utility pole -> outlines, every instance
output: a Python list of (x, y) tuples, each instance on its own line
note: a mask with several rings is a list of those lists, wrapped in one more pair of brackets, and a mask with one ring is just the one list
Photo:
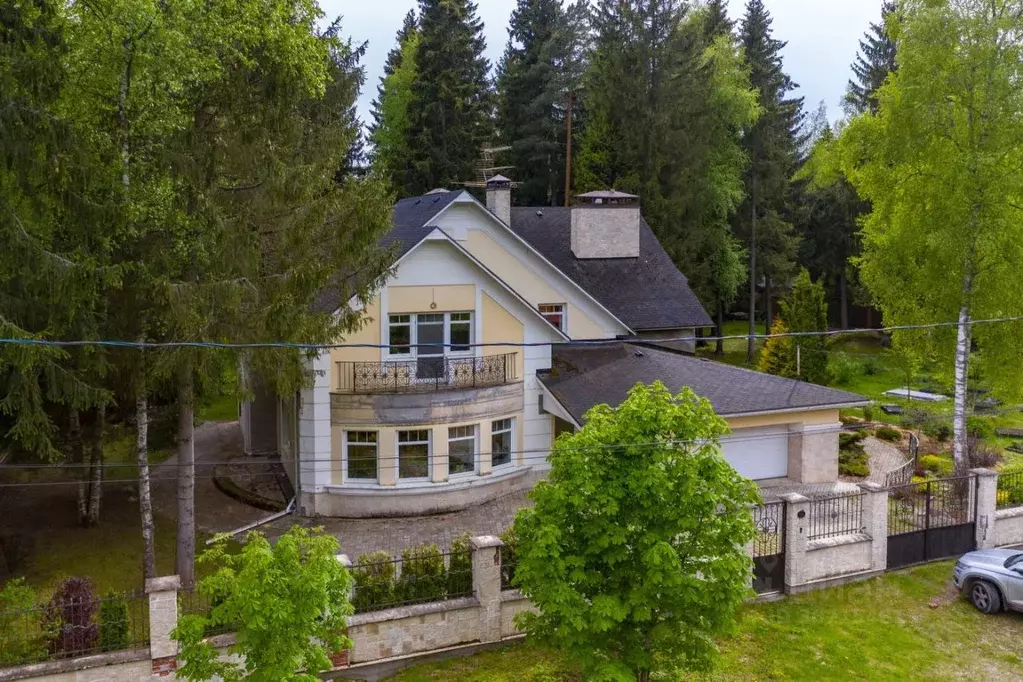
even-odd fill
[(568, 101), (566, 123), (566, 160), (564, 196), (564, 203), (565, 207), (570, 207), (571, 187), (572, 161), (573, 110), (574, 98), (574, 92), (570, 91), (568, 95)]

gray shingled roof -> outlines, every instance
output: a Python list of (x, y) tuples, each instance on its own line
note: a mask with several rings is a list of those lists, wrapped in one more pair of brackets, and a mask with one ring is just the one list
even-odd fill
[[(383, 249), (393, 248), (395, 262), (418, 244), (432, 231), (434, 226), (428, 223), (434, 216), (453, 202), (465, 190), (455, 190), (402, 199), (395, 204), (392, 217), (393, 228), (379, 239), (378, 246)], [(325, 289), (319, 292), (313, 305), (315, 311), (332, 313), (340, 308), (344, 303), (342, 290), (348, 289), (342, 285)], [(351, 276), (351, 272), (339, 275), (338, 282), (344, 284)]]
[(641, 344), (622, 343), (606, 346), (581, 347), (555, 345), (552, 371), (538, 378), (580, 424), (585, 413), (593, 406), (604, 403), (615, 406), (625, 400), (628, 391), (638, 382), (649, 384), (660, 379), (673, 393), (686, 386), (710, 401), (717, 413), (724, 416), (866, 403), (867, 399), (857, 394), (767, 374), (670, 351), (660, 350)]
[(689, 286), (686, 278), (677, 268), (644, 219), (640, 233), (640, 256), (636, 258), (594, 259), (577, 259), (571, 249), (571, 208), (512, 208), (511, 228), (551, 262), (633, 330), (671, 329), (712, 326), (713, 322)]

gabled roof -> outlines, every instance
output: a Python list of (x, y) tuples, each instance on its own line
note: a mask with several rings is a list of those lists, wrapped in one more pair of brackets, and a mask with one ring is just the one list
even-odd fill
[(530, 208), (512, 208), (511, 229), (521, 236), (554, 265), (579, 285), (633, 330), (657, 330), (712, 326), (713, 322), (689, 286), (687, 280), (664, 250), (646, 221), (642, 221), (640, 231), (640, 253), (639, 258), (577, 259), (571, 249), (571, 209), (563, 207)]
[(604, 403), (615, 407), (624, 401), (629, 390), (638, 382), (649, 384), (660, 379), (673, 393), (686, 386), (710, 401), (718, 415), (729, 416), (822, 409), (866, 404), (867, 400), (860, 395), (791, 379), (784, 378), (636, 343), (619, 343), (599, 346), (554, 346), (552, 370), (539, 376), (542, 383), (580, 425), (585, 413), (593, 406)]
[[(378, 246), (383, 249), (394, 248), (394, 262), (398, 261), (428, 236), (433, 231), (432, 219), (451, 204), (465, 190), (436, 191), (426, 195), (399, 200), (394, 206), (392, 214), (392, 228), (378, 240)], [(341, 287), (333, 286), (319, 292), (312, 307), (317, 311), (333, 313), (341, 308), (345, 303), (340, 292)], [(350, 278), (353, 273), (341, 273), (338, 278), (342, 282)]]

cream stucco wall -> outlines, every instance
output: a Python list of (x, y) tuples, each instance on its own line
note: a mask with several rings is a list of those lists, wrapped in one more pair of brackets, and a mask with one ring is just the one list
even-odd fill
[[(363, 323), (361, 328), (356, 332), (341, 339), (338, 343), (377, 345), (381, 343), (381, 329), (380, 320), (381, 316), (380, 301), (380, 296), (376, 295), (365, 307), (362, 316)], [(371, 346), (362, 348), (335, 348), (330, 351), (330, 365), (331, 377), (330, 386), (332, 390), (336, 389), (339, 385), (337, 362), (375, 362), (380, 360), (380, 350)]]
[[(524, 343), (524, 324), (492, 298), (488, 293), (484, 292), (482, 298), (482, 335), (484, 344), (505, 342)], [(501, 355), (509, 353), (516, 353), (516, 377), (520, 379), (524, 377), (524, 354), (521, 348), (494, 346), (484, 346), (483, 355)]]
[(461, 285), (389, 286), (387, 291), (388, 303), (388, 314), (417, 313), (435, 313), (473, 311), (476, 307), (476, 286), (471, 284)]
[(469, 252), (500, 278), (511, 286), (532, 305), (565, 303), (567, 312), (568, 335), (574, 339), (587, 339), (606, 338), (610, 336), (599, 322), (591, 317), (579, 306), (573, 303), (563, 285), (556, 287), (553, 283), (553, 278), (544, 277), (542, 273), (529, 267), (482, 229), (470, 229), (467, 235), (466, 247)]
[(749, 428), (799, 423), (808, 426), (839, 424), (839, 409), (822, 409), (759, 415), (744, 417), (724, 417), (731, 429)]

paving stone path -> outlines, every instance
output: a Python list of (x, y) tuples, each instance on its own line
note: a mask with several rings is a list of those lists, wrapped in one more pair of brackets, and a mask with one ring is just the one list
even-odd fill
[(885, 478), (887, 473), (895, 470), (904, 465), (907, 460), (901, 451), (890, 443), (869, 435), (863, 442), (864, 451), (868, 454), (870, 472), (867, 481), (881, 485), (885, 485)]

